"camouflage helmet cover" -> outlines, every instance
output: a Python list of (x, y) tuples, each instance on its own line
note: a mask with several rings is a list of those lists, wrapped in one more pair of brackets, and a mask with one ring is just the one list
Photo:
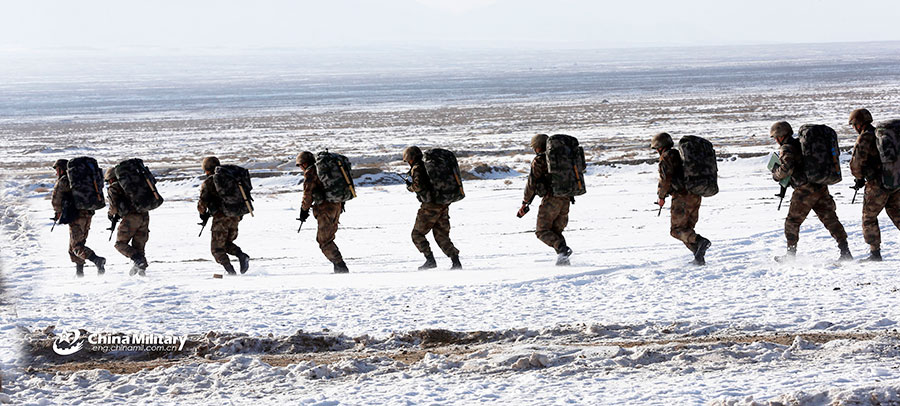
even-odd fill
[(301, 164), (312, 165), (315, 163), (315, 157), (312, 152), (308, 151), (304, 151), (297, 155), (296, 162), (296, 166), (301, 166)]
[(203, 159), (202, 164), (202, 170), (209, 172), (213, 172), (216, 167), (220, 166), (220, 163), (217, 157), (211, 156)]
[(663, 132), (657, 134), (652, 137), (650, 145), (651, 149), (660, 149), (671, 148), (675, 145), (671, 137), (668, 133)]
[(546, 150), (546, 146), (548, 138), (547, 134), (538, 134), (533, 136), (531, 140), (530, 145), (533, 149), (537, 149)]
[(411, 146), (406, 148), (403, 152), (402, 159), (406, 162), (415, 162), (421, 160), (423, 156), (423, 154), (420, 148), (416, 146)]
[(53, 169), (57, 169), (61, 168), (65, 170), (66, 169), (68, 164), (68, 160), (66, 159), (58, 159), (54, 164), (52, 167)]
[(793, 135), (793, 130), (789, 123), (785, 121), (778, 121), (771, 126), (770, 131), (770, 137), (774, 138), (785, 137)]
[(118, 178), (117, 177), (115, 171), (115, 167), (110, 167), (105, 171), (104, 180), (109, 181), (113, 180)]
[(862, 125), (867, 125), (873, 123), (873, 118), (870, 112), (864, 108), (860, 108), (852, 111), (849, 118), (849, 125), (854, 125), (854, 123), (858, 123)]

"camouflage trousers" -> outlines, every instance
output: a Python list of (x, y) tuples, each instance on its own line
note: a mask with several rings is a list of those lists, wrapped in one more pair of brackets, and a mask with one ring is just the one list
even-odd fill
[(94, 251), (85, 245), (89, 234), (94, 211), (81, 210), (75, 219), (69, 223), (69, 228), (70, 236), (68, 253), (72, 262), (78, 264), (84, 264), (85, 260), (94, 256)]
[(672, 195), (671, 206), (671, 218), (670, 235), (675, 238), (683, 242), (688, 249), (692, 252), (696, 252), (696, 243), (699, 236), (694, 229), (699, 219), (699, 211), (702, 200), (701, 196), (688, 193), (676, 193)]
[(116, 239), (115, 247), (118, 252), (131, 259), (141, 258), (145, 258), (145, 246), (149, 238), (149, 213), (132, 213), (124, 216), (119, 223)]
[(835, 202), (830, 194), (827, 186), (809, 183), (805, 185), (795, 188), (791, 196), (790, 206), (785, 223), (785, 234), (788, 246), (796, 246), (799, 240), (799, 233), (800, 227), (812, 209), (820, 220), (839, 244), (847, 242), (847, 235), (844, 228), (840, 222), (836, 213), (836, 206)]
[(316, 239), (322, 252), (328, 260), (335, 264), (343, 261), (342, 256), (338, 247), (335, 242), (335, 235), (337, 231), (342, 210), (342, 203), (322, 202), (313, 207), (313, 214), (317, 221), (317, 235)]
[(449, 235), (451, 227), (449, 213), (449, 204), (445, 205), (429, 203), (422, 203), (418, 211), (414, 227), (411, 234), (412, 240), (414, 244), (420, 252), (427, 256), (433, 255), (428, 241), (426, 236), (429, 232), (433, 233), (435, 241), (445, 255), (449, 257), (456, 256), (460, 253), (455, 247), (451, 240)]
[(897, 228), (900, 229), (900, 190), (892, 191), (887, 190), (879, 185), (867, 185), (865, 191), (862, 215), (862, 223), (864, 239), (869, 244), (872, 251), (880, 251), (881, 235), (877, 217), (884, 210)]
[(212, 217), (211, 234), (211, 252), (216, 262), (220, 264), (230, 264), (230, 260), (228, 254), (237, 256), (242, 253), (242, 249), (233, 242), (238, 236), (238, 227), (241, 217), (232, 217), (221, 215), (216, 215)]
[(562, 234), (568, 223), (568, 218), (570, 206), (570, 197), (543, 196), (541, 204), (537, 216), (536, 231), (536, 235), (538, 239), (554, 249), (558, 252), (566, 245), (566, 240)]

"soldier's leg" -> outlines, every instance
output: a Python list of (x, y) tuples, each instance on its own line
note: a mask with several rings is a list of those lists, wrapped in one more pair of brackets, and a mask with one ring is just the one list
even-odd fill
[(562, 206), (556, 198), (544, 197), (541, 204), (538, 212), (536, 228), (536, 234), (537, 238), (558, 252), (565, 244), (563, 236), (554, 230), (554, 225), (562, 210)]
[(317, 232), (317, 241), (322, 252), (328, 260), (335, 264), (342, 262), (342, 256), (335, 242), (335, 235), (338, 228), (340, 213), (341, 213), (339, 203), (336, 210), (332, 206), (323, 207), (324, 210), (318, 210), (316, 218), (318, 223)]
[(825, 187), (818, 195), (818, 200), (811, 206), (821, 221), (829, 231), (833, 238), (837, 241), (839, 245), (846, 245), (848, 236), (843, 226), (840, 222), (836, 213), (836, 204), (832, 197)]
[(698, 220), (699, 206), (699, 200), (688, 194), (678, 194), (672, 196), (671, 207), (671, 222), (670, 235), (675, 238), (683, 242), (688, 249), (694, 252), (696, 247), (697, 235), (694, 230), (694, 226)]
[(121, 220), (118, 227), (115, 246), (116, 250), (129, 259), (134, 259), (138, 252), (129, 242), (136, 236), (137, 231), (140, 226), (140, 217), (133, 215), (126, 215)]
[(227, 255), (225, 247), (229, 241), (230, 233), (228, 218), (219, 216), (213, 216), (210, 232), (211, 236), (211, 253), (216, 262), (223, 265), (228, 264), (230, 265), (230, 261)]
[(228, 217), (228, 236), (224, 248), (226, 253), (232, 255), (239, 256), (243, 253), (241, 248), (234, 243), (238, 236), (238, 231), (239, 223), (242, 219), (239, 217)]
[(432, 230), (436, 243), (440, 248), (444, 254), (450, 257), (458, 256), (459, 252), (455, 247), (450, 238), (450, 231), (451, 227), (449, 213), (449, 205), (444, 205), (437, 214), (438, 214), (434, 226)]
[(900, 189), (889, 194), (889, 196), (886, 205), (886, 211), (889, 217), (897, 228), (900, 229)]
[(882, 188), (877, 186), (865, 186), (862, 214), (862, 226), (864, 239), (866, 243), (870, 245), (870, 251), (880, 251), (881, 235), (877, 217), (886, 206), (888, 196)]
[(568, 223), (569, 218), (570, 204), (570, 200), (567, 200), (558, 202), (559, 206), (559, 211), (557, 216), (552, 223), (551, 230), (559, 236), (560, 242), (560, 246), (557, 251), (563, 247), (567, 246), (567, 243), (563, 233)]
[(785, 234), (788, 247), (796, 247), (799, 240), (799, 230), (801, 225), (805, 220), (812, 208), (808, 201), (809, 194), (804, 188), (800, 188), (793, 191), (787, 217), (785, 221)]
[(79, 215), (70, 225), (70, 257), (77, 263), (84, 263), (84, 260), (95, 257), (94, 251), (84, 245), (88, 237), (92, 219), (92, 215)]
[(417, 249), (427, 257), (433, 255), (428, 242), (426, 236), (433, 228), (437, 220), (437, 215), (430, 207), (423, 203), (418, 211), (414, 227), (411, 234), (412, 240)]
[(137, 253), (141, 258), (145, 258), (145, 246), (149, 239), (149, 213), (143, 213), (139, 219), (140, 221), (132, 241), (132, 245)]

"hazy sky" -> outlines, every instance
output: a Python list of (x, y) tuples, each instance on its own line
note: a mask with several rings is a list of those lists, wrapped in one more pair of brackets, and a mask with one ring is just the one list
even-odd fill
[(873, 18), (882, 15), (900, 15), (900, 0), (768, 0), (746, 1), (708, 0), (658, 1), (546, 0), (328, 0), (306, 1), (268, 0), (243, 1), (223, 0), (169, 0), (147, 1), (107, 0), (26, 0), (1, 2), (0, 9), (0, 49), (11, 50), (141, 47), (182, 48), (297, 48), (398, 46), (421, 47), (444, 46), (522, 48), (563, 48), (818, 42), (900, 40), (900, 29), (876, 29)]

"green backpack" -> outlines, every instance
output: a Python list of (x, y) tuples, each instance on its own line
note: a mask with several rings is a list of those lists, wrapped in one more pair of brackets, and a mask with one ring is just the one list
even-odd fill
[(323, 185), (323, 189), (322, 197), (324, 201), (338, 203), (346, 202), (356, 197), (355, 189), (351, 172), (351, 165), (350, 161), (346, 156), (334, 153), (331, 153), (326, 150), (317, 154), (315, 162), (316, 171), (319, 178)]
[(461, 200), (465, 197), (462, 181), (457, 159), (454, 153), (448, 150), (439, 148), (434, 148), (424, 152), (423, 157), (426, 172), (431, 182), (433, 190), (430, 203), (441, 204), (449, 204)]
[(586, 194), (586, 187), (583, 174), (586, 167), (584, 151), (575, 137), (563, 134), (556, 134), (548, 137), (546, 155), (551, 181), (551, 194), (560, 197), (572, 197)]
[(890, 190), (900, 189), (900, 120), (895, 119), (879, 123), (876, 128), (876, 143), (882, 163), (882, 175), (884, 187)]

